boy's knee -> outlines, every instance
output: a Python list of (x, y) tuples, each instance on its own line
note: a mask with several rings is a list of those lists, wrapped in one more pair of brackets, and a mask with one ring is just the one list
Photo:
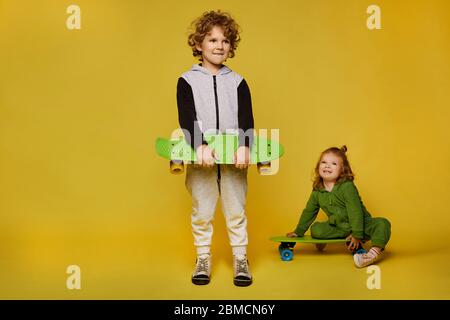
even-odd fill
[(204, 217), (209, 217), (214, 216), (214, 215), (216, 208), (216, 202), (209, 199), (203, 199), (200, 201), (195, 201), (193, 205), (193, 211), (196, 215)]

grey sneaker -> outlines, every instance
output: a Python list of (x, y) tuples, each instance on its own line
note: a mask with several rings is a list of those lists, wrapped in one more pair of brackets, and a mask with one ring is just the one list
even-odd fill
[(211, 255), (209, 254), (204, 254), (197, 256), (195, 269), (191, 279), (193, 284), (200, 285), (205, 285), (209, 283), (210, 282), (211, 268)]
[(248, 261), (245, 255), (240, 255), (236, 256), (233, 256), (234, 278), (234, 284), (237, 286), (248, 286), (252, 284), (252, 277), (249, 270), (249, 266)]

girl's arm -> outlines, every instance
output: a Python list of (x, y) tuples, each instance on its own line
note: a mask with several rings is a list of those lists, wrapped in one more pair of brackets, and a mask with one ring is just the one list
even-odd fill
[(361, 203), (361, 200), (357, 189), (353, 182), (343, 184), (344, 196), (348, 215), (350, 226), (351, 224), (352, 234), (356, 239), (363, 239), (364, 235), (364, 214)]
[(300, 219), (296, 228), (294, 232), (297, 236), (302, 237), (316, 218), (319, 210), (320, 208), (317, 196), (317, 192), (313, 191), (308, 201), (306, 206), (301, 215)]

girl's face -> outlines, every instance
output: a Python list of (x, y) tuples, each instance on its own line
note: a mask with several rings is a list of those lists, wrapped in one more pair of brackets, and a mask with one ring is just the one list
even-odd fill
[(222, 65), (227, 58), (230, 50), (230, 41), (224, 36), (222, 28), (218, 26), (214, 26), (211, 30), (205, 37), (202, 42), (202, 43), (196, 46), (197, 50), (202, 52), (203, 63), (205, 67), (212, 65), (217, 67)]
[(332, 153), (327, 153), (322, 156), (320, 161), (319, 168), (319, 174), (321, 178), (322, 178), (324, 182), (336, 182), (339, 178), (343, 171), (343, 162), (341, 158)]

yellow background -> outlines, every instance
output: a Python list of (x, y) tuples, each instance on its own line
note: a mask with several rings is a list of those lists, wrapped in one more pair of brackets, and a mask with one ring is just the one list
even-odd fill
[[(450, 299), (449, 224), (450, 159), (448, 123), (450, 119), (450, 5), (448, 1), (375, 1), (381, 8), (382, 30), (367, 30), (367, 8), (373, 1), (262, 1), (143, 1), (59, 1), (55, 0), (27, 1), (0, 0), (0, 298), (63, 299), (377, 299)], [(280, 138), (286, 150), (277, 176), (259, 176), (254, 168), (250, 169), (247, 211), (249, 222), (249, 256), (255, 284), (241, 289), (232, 284), (231, 252), (220, 207), (217, 211), (213, 244), (213, 279), (208, 286), (198, 287), (189, 283), (195, 257), (190, 226), (190, 198), (184, 186), (184, 176), (174, 176), (168, 173), (168, 163), (153, 152), (156, 136), (168, 136), (178, 126), (175, 94), (177, 77), (196, 63), (186, 43), (189, 22), (205, 11), (218, 8), (231, 12), (243, 29), (237, 55), (226, 64), (245, 77), (251, 88), (256, 128), (280, 128)], [(321, 151), (328, 147), (346, 144), (360, 193), (371, 215), (387, 217), (392, 223), (392, 237), (380, 266), (382, 288), (374, 291), (366, 288), (367, 269), (356, 269), (350, 256), (342, 246), (332, 246), (321, 255), (311, 246), (298, 247), (293, 262), (281, 262), (276, 245), (267, 238), (293, 230), (311, 190), (311, 173)], [(66, 267), (73, 264), (81, 267), (81, 290), (66, 289)], [(67, 7), (74, 3), (81, 7), (81, 30), (66, 29)]]

